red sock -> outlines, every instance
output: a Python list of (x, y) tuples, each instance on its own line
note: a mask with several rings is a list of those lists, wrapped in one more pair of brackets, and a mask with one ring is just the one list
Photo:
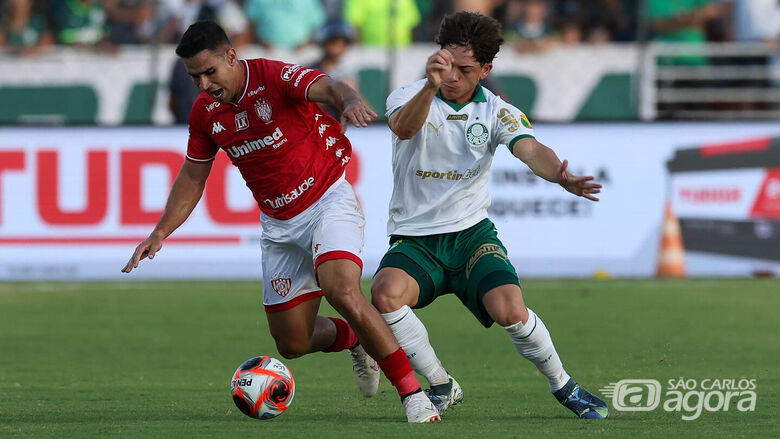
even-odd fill
[(358, 344), (358, 340), (353, 330), (346, 321), (341, 319), (328, 317), (335, 325), (337, 331), (335, 340), (331, 346), (323, 350), (323, 352), (337, 352), (353, 348)]
[(403, 349), (399, 349), (383, 360), (378, 361), (378, 365), (386, 376), (402, 397), (409, 394), (419, 391), (421, 387), (416, 377)]

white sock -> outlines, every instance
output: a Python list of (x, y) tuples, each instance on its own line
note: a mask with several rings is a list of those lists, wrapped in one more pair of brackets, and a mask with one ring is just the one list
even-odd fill
[(405, 305), (399, 309), (382, 315), (390, 327), (399, 344), (406, 354), (414, 370), (425, 377), (431, 386), (448, 383), (449, 379), (446, 371), (437, 357), (433, 348), (429, 341), (428, 333), (424, 325), (417, 317), (409, 306)]
[(564, 386), (570, 377), (563, 368), (562, 363), (555, 349), (549, 333), (543, 322), (532, 310), (528, 309), (529, 317), (525, 325), (521, 322), (504, 327), (519, 353), (525, 358), (534, 363), (540, 372), (548, 378), (551, 391), (555, 392)]

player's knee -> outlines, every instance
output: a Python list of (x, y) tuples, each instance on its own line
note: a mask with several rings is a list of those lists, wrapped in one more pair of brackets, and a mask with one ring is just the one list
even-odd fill
[(525, 323), (528, 318), (528, 312), (526, 306), (513, 306), (502, 309), (493, 316), (491, 316), (496, 323), (504, 327), (513, 325), (519, 322)]
[(334, 288), (327, 292), (324, 292), (328, 301), (338, 312), (344, 316), (350, 315), (358, 310), (360, 306), (360, 302), (366, 300), (360, 288), (354, 287), (343, 286), (341, 287)]
[(308, 353), (309, 347), (308, 341), (288, 340), (276, 340), (276, 346), (280, 355), (286, 359), (293, 359), (298, 358)]
[(398, 295), (394, 294), (388, 283), (382, 281), (372, 284), (371, 291), (371, 301), (373, 306), (381, 313), (388, 313), (396, 310), (403, 306)]
[(385, 277), (377, 276), (371, 286), (371, 301), (373, 306), (381, 313), (387, 313), (395, 311), (406, 305), (412, 306), (415, 304), (410, 302), (412, 301), (414, 294), (408, 286), (391, 280)]

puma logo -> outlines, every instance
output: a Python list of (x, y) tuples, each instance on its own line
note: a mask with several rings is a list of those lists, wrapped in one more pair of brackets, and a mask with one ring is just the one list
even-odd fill
[(427, 126), (434, 130), (437, 136), (439, 135), (439, 127), (440, 129), (443, 125), (443, 123), (440, 123), (438, 127), (434, 126), (431, 122), (427, 122)]

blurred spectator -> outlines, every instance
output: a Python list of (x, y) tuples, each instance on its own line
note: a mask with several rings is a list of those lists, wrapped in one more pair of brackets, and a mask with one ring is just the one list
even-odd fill
[(288, 49), (296, 49), (309, 44), (315, 31), (325, 23), (325, 14), (321, 0), (246, 0), (245, 7), (246, 14), (254, 27), (254, 31), (259, 43), (264, 46)]
[(198, 20), (210, 20), (215, 21), (223, 28), (234, 47), (241, 47), (252, 41), (252, 29), (241, 5), (235, 0), (160, 0), (156, 21), (160, 29), (159, 34), (159, 42), (173, 44), (177, 43), (180, 37), (189, 25)]
[(326, 22), (330, 22), (339, 20), (343, 20), (344, 14), (343, 10), (343, 6), (344, 0), (321, 0), (324, 10), (326, 18)]
[[(774, 50), (766, 55), (757, 54), (752, 56), (740, 57), (735, 60), (739, 66), (756, 66), (766, 71), (767, 75), (766, 79), (762, 78), (740, 80), (736, 85), (754, 87), (776, 87), (780, 81), (780, 57), (778, 50), (780, 46), (780, 3), (776, 0), (756, 0), (744, 1), (732, 0), (733, 29), (736, 42), (763, 42), (772, 43)], [(769, 105), (761, 104), (751, 106), (756, 109), (779, 109), (780, 105), (776, 104)]]
[(53, 46), (54, 40), (52, 29), (51, 17), (48, 13), (48, 6), (46, 2), (41, 0), (7, 0), (0, 4), (0, 44), (9, 46), (11, 52), (21, 55), (33, 55), (42, 53), (48, 50)]
[(412, 31), (419, 24), (421, 19), (420, 12), (414, 0), (345, 0), (344, 11), (346, 20), (358, 30), (359, 40), (363, 45), (376, 46), (408, 46), (412, 41)]
[[(579, 32), (581, 36), (580, 40), (592, 43), (602, 43), (615, 40), (620, 41), (628, 41), (634, 38), (634, 31), (631, 16), (626, 9), (626, 4), (635, 8), (635, 3), (623, 0), (558, 0), (554, 11), (558, 24), (558, 28), (562, 34), (568, 29), (571, 34), (575, 33), (572, 28), (575, 23), (580, 27)], [(563, 40), (567, 39), (566, 35), (562, 35)]]
[[(720, 18), (724, 11), (724, 4), (714, 0), (647, 0), (647, 16), (653, 40), (669, 42), (690, 43), (706, 43), (706, 25), (712, 20)], [(695, 56), (659, 57), (659, 63), (669, 65), (700, 65), (707, 64), (707, 57), (693, 55)]]
[(505, 2), (502, 0), (454, 0), (454, 11), (465, 11), (481, 13), (482, 15), (493, 16), (494, 10)]
[(194, 83), (187, 71), (182, 60), (178, 57), (175, 62), (169, 83), (169, 108), (173, 115), (176, 124), (188, 124), (190, 111), (194, 102), (201, 91)]
[(578, 45), (582, 43), (584, 38), (583, 31), (583, 26), (581, 26), (579, 22), (573, 19), (569, 19), (567, 20), (562, 20), (558, 26), (558, 28), (560, 35), (560, 42), (565, 45), (571, 46), (574, 45)]
[(413, 30), (413, 41), (423, 41), (428, 42), (433, 40), (440, 26), (440, 24), (445, 15), (454, 12), (453, 3), (451, 0), (417, 0), (417, 5), (421, 16), (421, 20), (418, 26)]
[[(348, 24), (341, 20), (327, 22), (315, 35), (315, 39), (322, 49), (322, 57), (314, 64), (311, 67), (322, 71), (328, 74), (331, 78), (343, 81), (355, 89), (359, 89), (355, 71), (344, 65), (343, 60), (349, 49), (355, 37), (355, 31)], [(320, 104), (326, 111), (329, 114), (337, 120), (340, 120), (340, 110), (333, 106), (326, 106)]]
[(603, 12), (609, 18), (607, 22), (610, 28), (611, 39), (614, 41), (624, 42), (636, 40), (637, 22), (637, 6), (640, 0), (601, 0)]
[(108, 38), (111, 43), (118, 45), (147, 43), (151, 40), (153, 29), (153, 19), (154, 5), (151, 0), (102, 0), (103, 7), (105, 11), (108, 25)]
[(506, 23), (505, 36), (508, 42), (512, 42), (517, 52), (526, 52), (549, 49), (554, 43), (555, 39), (554, 31), (550, 24), (550, 10), (545, 0), (509, 0), (506, 5), (505, 16)]
[(780, 3), (776, 0), (733, 0), (734, 30), (735, 40), (744, 42), (777, 41), (780, 37)]
[(57, 42), (61, 44), (88, 45), (93, 46), (105, 40), (106, 32), (106, 16), (99, 0), (56, 0), (52, 4), (51, 10), (57, 31), (56, 36)]

